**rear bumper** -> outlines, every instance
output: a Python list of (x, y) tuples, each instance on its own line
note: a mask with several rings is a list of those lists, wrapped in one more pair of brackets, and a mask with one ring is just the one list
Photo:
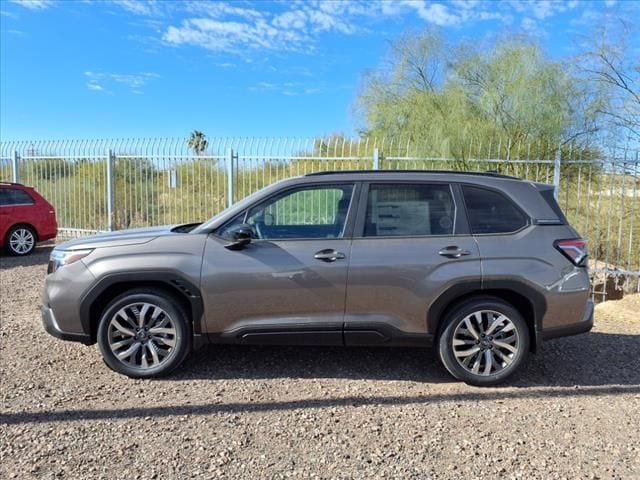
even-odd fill
[(52, 225), (48, 225), (44, 228), (39, 229), (37, 233), (38, 235), (38, 241), (41, 242), (49, 240), (56, 238), (58, 232), (56, 223)]
[(594, 322), (594, 303), (590, 300), (588, 300), (582, 320), (580, 322), (553, 328), (543, 330), (542, 335), (543, 340), (546, 340), (585, 333), (592, 329)]
[(42, 321), (46, 332), (59, 339), (78, 342), (88, 345), (93, 343), (89, 335), (80, 333), (64, 332), (59, 326), (52, 309), (46, 305), (41, 305)]

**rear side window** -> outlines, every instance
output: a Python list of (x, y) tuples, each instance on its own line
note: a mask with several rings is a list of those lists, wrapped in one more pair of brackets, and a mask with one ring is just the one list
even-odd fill
[(30, 204), (34, 204), (34, 201), (29, 194), (22, 190), (7, 188), (0, 188), (0, 206), (21, 205)]
[(527, 218), (510, 200), (500, 193), (482, 188), (464, 185), (462, 188), (465, 202), (467, 209), (470, 228), (473, 234), (510, 233), (522, 229), (527, 223)]
[(455, 207), (449, 185), (435, 184), (372, 184), (369, 189), (364, 233), (365, 237), (380, 236), (414, 236), (447, 235), (453, 234)]

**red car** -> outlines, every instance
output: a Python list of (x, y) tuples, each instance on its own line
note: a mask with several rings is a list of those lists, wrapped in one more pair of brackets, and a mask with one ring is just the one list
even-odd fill
[(6, 183), (0, 182), (0, 238), (4, 247), (9, 254), (18, 256), (27, 255), (33, 252), (37, 243), (55, 238), (57, 234), (57, 223), (54, 207), (41, 196), (34, 188), (15, 183)]

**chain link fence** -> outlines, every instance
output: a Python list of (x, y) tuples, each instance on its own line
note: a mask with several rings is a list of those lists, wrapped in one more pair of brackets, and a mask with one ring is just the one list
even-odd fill
[(445, 142), (436, 142), (389, 139), (328, 137), (324, 138), (215, 138), (200, 144), (195, 152), (184, 138), (1, 142), (0, 147), (0, 181), (12, 181), (32, 185), (56, 207), (61, 236), (76, 236), (126, 228), (202, 221), (216, 214), (240, 199), (280, 179), (326, 170), (354, 170), (373, 169), (497, 171), (532, 181), (554, 184), (560, 204), (572, 224), (589, 242), (595, 299), (618, 298), (626, 291), (640, 291), (640, 162), (637, 148), (621, 146), (587, 148), (549, 143), (513, 143), (499, 140), (476, 141), (455, 150)]

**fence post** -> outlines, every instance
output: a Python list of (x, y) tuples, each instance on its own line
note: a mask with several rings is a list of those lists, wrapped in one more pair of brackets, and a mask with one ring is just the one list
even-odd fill
[(554, 162), (554, 176), (553, 180), (554, 190), (554, 196), (557, 201), (558, 198), (560, 184), (561, 170), (561, 150), (559, 145), (558, 147)]
[(14, 150), (12, 157), (12, 182), (15, 183), (19, 183), (19, 163), (20, 157), (18, 152)]
[(228, 148), (226, 158), (227, 182), (227, 190), (228, 194), (227, 203), (228, 207), (230, 207), (234, 204), (235, 182), (235, 175), (233, 162), (234, 160), (234, 153), (232, 148)]
[(373, 151), (373, 170), (379, 170), (379, 150), (376, 146)]
[(107, 193), (106, 205), (107, 211), (107, 227), (108, 231), (113, 231), (113, 214), (114, 192), (114, 174), (113, 169), (115, 162), (115, 154), (113, 150), (109, 149), (108, 154), (107, 164), (106, 171)]

